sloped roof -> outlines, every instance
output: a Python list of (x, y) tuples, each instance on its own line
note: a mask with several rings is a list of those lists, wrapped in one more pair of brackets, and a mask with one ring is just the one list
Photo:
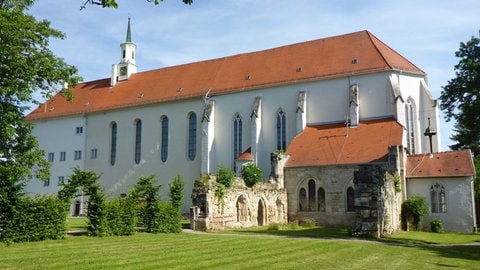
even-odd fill
[(290, 157), (287, 163), (286, 167), (297, 167), (348, 164), (357, 164), (375, 162), (386, 161), (388, 154), (388, 147), (394, 145), (400, 145), (402, 141), (403, 128), (397, 121), (392, 118), (364, 121), (359, 123), (358, 127), (347, 129), (345, 123), (311, 126), (307, 126), (304, 131), (295, 137), (292, 141), (286, 152)]
[(452, 151), (433, 153), (431, 156), (430, 153), (407, 156), (406, 177), (410, 178), (419, 177), (441, 177), (464, 176), (471, 176), (475, 175), (475, 170), (470, 150), (461, 150), (457, 151)]
[(78, 84), (72, 91), (74, 98), (73, 102), (67, 102), (64, 96), (58, 94), (28, 115), (26, 119), (31, 120), (86, 113), (169, 101), (203, 96), (210, 89), (210, 95), (217, 95), (232, 92), (237, 92), (266, 87), (305, 81), (320, 80), (344, 76), (390, 70), (400, 70), (417, 74), (425, 74), (419, 68), (382, 42), (368, 31), (361, 31), (353, 33), (294, 44), (276, 48), (176, 66), (141, 72), (132, 75), (128, 80), (117, 82), (115, 86), (110, 87), (110, 78), (87, 82)]
[(250, 147), (246, 150), (240, 155), (235, 159), (241, 161), (243, 160), (244, 161), (250, 161), (254, 160), (254, 158), (252, 154), (251, 153), (251, 147)]

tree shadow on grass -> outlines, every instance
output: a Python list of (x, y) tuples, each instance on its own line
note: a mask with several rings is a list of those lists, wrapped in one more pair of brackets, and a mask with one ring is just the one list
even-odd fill
[(237, 230), (233, 230), (233, 232), (238, 233), (247, 234), (270, 235), (274, 236), (295, 237), (327, 238), (348, 239), (355, 238), (351, 236), (349, 230), (345, 228), (331, 228), (321, 227), (305, 228), (301, 227), (297, 229), (285, 229), (279, 230), (264, 228), (245, 229)]

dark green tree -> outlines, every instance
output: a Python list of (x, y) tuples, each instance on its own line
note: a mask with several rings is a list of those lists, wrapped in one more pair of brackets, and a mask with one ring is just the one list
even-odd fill
[(48, 20), (38, 21), (32, 16), (25, 13), (35, 0), (0, 0), (0, 159), (0, 229), (5, 220), (13, 218), (15, 213), (14, 206), (19, 204), (23, 197), (24, 187), (32, 175), (45, 181), (49, 176), (49, 167), (44, 157), (45, 153), (39, 147), (37, 140), (32, 134), (32, 125), (24, 120), (24, 114), (27, 108), (23, 105), (35, 101), (34, 94), (38, 93), (44, 97), (48, 97), (61, 90), (71, 98), (69, 92), (63, 87), (65, 83), (75, 85), (79, 80), (76, 68), (65, 63), (62, 59), (55, 56), (49, 48), (49, 39), (54, 38), (64, 39), (64, 34), (57, 30), (51, 28)]
[(441, 103), (441, 108), (444, 112), (447, 121), (456, 120), (454, 135), (450, 138), (457, 142), (449, 147), (455, 150), (460, 149), (471, 149), (475, 157), (480, 153), (480, 45), (480, 39), (476, 37), (472, 36), (471, 40), (465, 43), (461, 42), (459, 50), (455, 54), (456, 57), (460, 58), (459, 63), (454, 66), (456, 77), (448, 81), (448, 85), (444, 86), (440, 97)]
[(183, 204), (184, 192), (184, 183), (181, 176), (177, 175), (169, 184), (169, 190), (170, 188), (169, 194), (171, 202), (171, 205), (175, 208), (180, 210)]

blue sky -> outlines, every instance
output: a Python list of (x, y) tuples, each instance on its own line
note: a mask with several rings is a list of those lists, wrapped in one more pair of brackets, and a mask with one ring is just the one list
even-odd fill
[[(465, 42), (478, 35), (480, 28), (480, 4), (479, 0), (393, 1), (387, 0), (379, 1), (259, 0), (194, 0), (193, 6), (185, 5), (179, 0), (166, 0), (157, 6), (144, 0), (117, 0), (120, 9), (106, 9), (90, 5), (80, 12), (80, 6), (84, 0), (38, 0), (29, 12), (37, 18), (50, 20), (52, 27), (66, 33), (66, 40), (51, 40), (51, 49), (68, 63), (78, 67), (80, 74), (86, 81), (110, 77), (111, 64), (120, 62), (119, 44), (125, 40), (127, 20), (131, 16), (132, 40), (137, 46), (137, 67), (142, 71), (270, 48), (363, 30), (369, 31), (427, 73), (429, 87), (434, 98), (438, 98), (444, 85), (455, 76), (454, 66), (458, 61), (454, 54), (458, 49), (460, 42)], [(441, 137), (443, 150), (448, 150), (453, 124), (445, 122), (442, 115)]]

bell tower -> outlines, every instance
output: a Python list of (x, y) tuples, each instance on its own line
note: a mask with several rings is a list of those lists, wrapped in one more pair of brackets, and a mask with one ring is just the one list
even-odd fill
[(126, 80), (130, 77), (130, 75), (137, 72), (137, 67), (135, 59), (136, 55), (136, 45), (132, 42), (131, 35), (130, 16), (128, 20), (127, 32), (125, 42), (120, 44), (121, 52), (121, 59), (119, 64), (113, 64), (112, 69), (111, 86), (114, 86), (117, 81), (121, 81)]

